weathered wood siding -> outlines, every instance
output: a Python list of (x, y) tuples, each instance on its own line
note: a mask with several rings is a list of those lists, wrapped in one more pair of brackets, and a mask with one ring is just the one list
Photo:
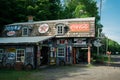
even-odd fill
[[(52, 36), (56, 35), (56, 37), (95, 37), (95, 18), (90, 19), (88, 18), (84, 19), (83, 17), (83, 20), (79, 18), (75, 19), (72, 19), (58, 20), (45, 21), (33, 22), (29, 23), (31, 22), (20, 23), (16, 23), (12, 24), (9, 25), (15, 26), (13, 25), (18, 25), (22, 27), (20, 29), (15, 31), (15, 33), (14, 37), (21, 37), (22, 35), (22, 28), (24, 27), (28, 27), (28, 32), (29, 32), (28, 36)], [(77, 22), (77, 24), (81, 23), (79, 24), (85, 23), (89, 23), (90, 27), (90, 30), (86, 32), (71, 32), (70, 29), (70, 24), (76, 24)], [(62, 35), (57, 35), (56, 32), (57, 30), (56, 25), (59, 24), (64, 24), (66, 28), (67, 27), (68, 28), (66, 32)], [(38, 30), (40, 25), (41, 25), (44, 24), (48, 24), (49, 28), (49, 30), (45, 33), (40, 33)], [(3, 36), (5, 37), (8, 31), (4, 30), (3, 32)]]

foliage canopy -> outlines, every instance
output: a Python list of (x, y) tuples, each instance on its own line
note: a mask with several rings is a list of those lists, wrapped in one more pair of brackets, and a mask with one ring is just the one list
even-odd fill
[(32, 15), (33, 16), (35, 21), (37, 20), (38, 21), (42, 20), (65, 19), (70, 18), (74, 18), (78, 17), (76, 18), (91, 17), (96, 17), (96, 30), (97, 32), (97, 28), (101, 28), (104, 26), (99, 22), (100, 20), (100, 16), (98, 14), (98, 8), (96, 4), (96, 0), (0, 0), (0, 28), (1, 26), (0, 31), (1, 33), (3, 28), (4, 28), (3, 25), (9, 24), (15, 22), (20, 22), (27, 21), (27, 17)]

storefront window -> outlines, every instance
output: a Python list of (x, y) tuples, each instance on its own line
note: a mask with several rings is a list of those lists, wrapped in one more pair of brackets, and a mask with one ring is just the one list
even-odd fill
[(65, 48), (64, 47), (60, 47), (59, 49), (58, 47), (58, 57), (65, 57)]
[(28, 29), (29, 28), (26, 27), (22, 28), (22, 36), (28, 36)]
[(3, 49), (0, 49), (0, 63), (2, 61), (3, 53)]
[(25, 56), (25, 50), (23, 49), (17, 49), (16, 56), (16, 62), (24, 62)]

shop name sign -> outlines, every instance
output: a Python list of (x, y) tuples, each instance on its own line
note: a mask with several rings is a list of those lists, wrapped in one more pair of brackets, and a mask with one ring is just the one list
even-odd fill
[(87, 43), (86, 42), (86, 38), (80, 38), (82, 39), (76, 38), (74, 38), (74, 43), (80, 45), (86, 45)]
[(48, 24), (44, 24), (40, 25), (38, 29), (39, 33), (46, 33), (49, 29), (49, 28)]
[(21, 26), (15, 25), (9, 25), (5, 27), (5, 30), (10, 31), (15, 31), (20, 30)]
[(88, 23), (74, 23), (70, 24), (70, 31), (73, 32), (89, 32), (90, 30), (90, 24)]

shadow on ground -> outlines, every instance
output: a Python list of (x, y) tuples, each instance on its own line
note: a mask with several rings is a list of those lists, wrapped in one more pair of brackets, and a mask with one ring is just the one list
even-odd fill
[[(73, 77), (80, 75), (89, 75), (89, 74), (85, 72), (88, 71), (84, 68), (88, 66), (82, 66), (79, 64), (80, 65), (76, 65), (62, 66), (48, 66), (50, 67), (39, 69), (41, 70), (37, 72), (32, 74), (33, 77), (36, 78), (40, 76), (44, 77), (43, 78), (43, 80), (58, 80), (63, 78), (67, 78), (70, 77), (68, 78)], [(78, 72), (80, 72), (80, 74), (75, 74)], [(34, 79), (37, 80), (39, 79)]]

